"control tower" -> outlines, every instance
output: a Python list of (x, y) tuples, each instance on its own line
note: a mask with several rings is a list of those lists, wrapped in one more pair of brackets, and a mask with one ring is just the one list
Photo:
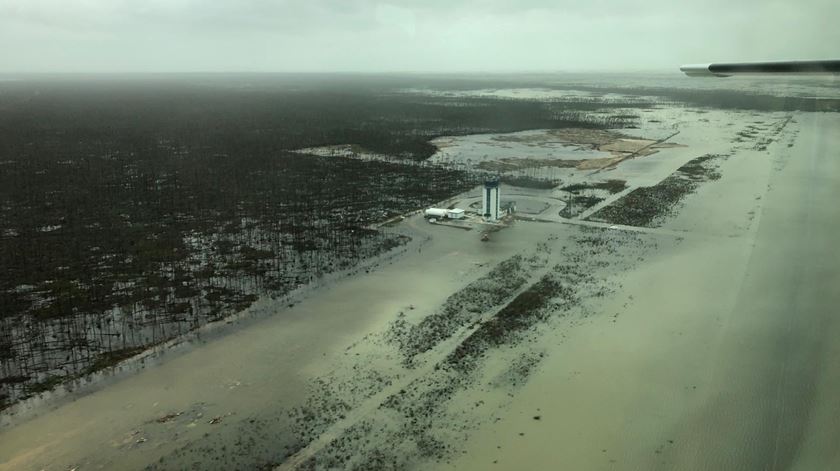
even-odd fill
[(482, 213), (486, 221), (497, 221), (500, 217), (500, 184), (498, 179), (494, 179), (485, 181), (482, 202), (483, 200), (483, 209)]

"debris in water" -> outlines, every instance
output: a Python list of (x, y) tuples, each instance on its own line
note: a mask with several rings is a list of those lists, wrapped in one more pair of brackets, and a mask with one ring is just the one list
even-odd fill
[(170, 413), (156, 419), (156, 422), (161, 423), (165, 423), (169, 422), (183, 414), (183, 412), (178, 412), (176, 413)]

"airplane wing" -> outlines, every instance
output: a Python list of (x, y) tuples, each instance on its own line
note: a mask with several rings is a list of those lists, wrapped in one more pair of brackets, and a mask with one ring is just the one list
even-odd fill
[(840, 60), (814, 60), (810, 61), (779, 61), (757, 62), (730, 63), (695, 64), (681, 66), (680, 70), (689, 76), (707, 76), (726, 77), (734, 75), (767, 74), (840, 74)]

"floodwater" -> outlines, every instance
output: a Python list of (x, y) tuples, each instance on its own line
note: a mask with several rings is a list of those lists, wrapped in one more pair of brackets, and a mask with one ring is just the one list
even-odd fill
[[(576, 329), (573, 335), (542, 339), (551, 355), (499, 417), (471, 436), (463, 455), (449, 464), (424, 467), (436, 469), (557, 469), (837, 469), (840, 463), (836, 448), (840, 435), (837, 412), (840, 408), (840, 351), (835, 340), (840, 332), (835, 306), (840, 299), (840, 258), (831, 241), (840, 227), (836, 202), (840, 188), (840, 165), (833, 150), (840, 146), (840, 116), (828, 114), (797, 114), (793, 125), (799, 132), (794, 146), (778, 145), (769, 152), (736, 155), (722, 168), (724, 177), (691, 197), (678, 218), (663, 227), (686, 230), (683, 241), (622, 276), (622, 291), (603, 304), (603, 313), (621, 313), (615, 320), (606, 315)], [(737, 229), (717, 222), (738, 217), (747, 222)]]
[(566, 143), (554, 136), (547, 130), (532, 130), (513, 133), (491, 134), (477, 134), (462, 136), (441, 137), (430, 141), (440, 149), (430, 158), (430, 162), (441, 163), (470, 164), (475, 165), (481, 162), (497, 160), (504, 158), (573, 160), (603, 158), (609, 158), (611, 153), (584, 148)]
[[(689, 79), (682, 74), (672, 73), (653, 74), (565, 73), (536, 75), (529, 79), (535, 86), (516, 88), (490, 88), (486, 89), (458, 91), (427, 89), (410, 89), (405, 92), (439, 95), (458, 96), (491, 96), (507, 98), (534, 99), (556, 99), (586, 97), (598, 98), (603, 97), (620, 99), (633, 98), (657, 100), (656, 94), (660, 89), (707, 90), (733, 90), (784, 97), (799, 97), (840, 98), (840, 88), (824, 77), (775, 77), (771, 76), (739, 77), (733, 80), (703, 80)], [(622, 95), (620, 89), (633, 89), (633, 95)], [(650, 95), (638, 96), (639, 90), (650, 90)], [(609, 94), (604, 93), (599, 89), (607, 89), (615, 91)]]
[[(319, 458), (334, 449), (360, 451), (378, 448), (410, 457), (440, 441), (449, 451), (442, 460), (417, 459), (404, 465), (424, 469), (768, 469), (838, 469), (840, 391), (840, 322), (835, 317), (840, 298), (836, 236), (840, 231), (840, 134), (840, 116), (833, 114), (758, 115), (681, 110), (654, 120), (640, 134), (677, 123), (681, 146), (629, 161), (599, 178), (623, 178), (638, 186), (665, 176), (690, 159), (708, 153), (732, 154), (720, 166), (721, 179), (703, 184), (662, 227), (625, 234), (625, 229), (557, 222), (519, 222), (482, 243), (478, 233), (427, 224), (415, 215), (400, 226), (415, 238), (404, 253), (365, 273), (339, 280), (292, 306), (265, 298), (254, 308), (276, 314), (230, 326), (229, 334), (173, 352), (158, 365), (44, 407), (39, 414), (20, 418), (0, 431), (0, 470), (135, 469), (145, 468), (247, 469), (281, 464), (287, 453), (302, 449), (294, 409), (313, 402), (322, 405), (308, 421), (336, 419), (317, 430), (299, 456)], [(413, 419), (393, 415), (381, 405), (406, 388), (433, 391), (440, 374), (434, 367), (469, 331), (459, 331), (426, 356), (422, 368), (405, 369), (385, 335), (398, 317), (417, 322), (435, 311), (450, 297), (514, 254), (532, 255), (539, 243), (550, 249), (549, 259), (528, 275), (533, 280), (554, 265), (576, 260), (593, 269), (592, 286), (607, 288), (587, 297), (585, 310), (559, 308), (521, 342), (489, 350), (471, 382), (435, 407), (431, 440), (414, 442), (391, 432), (409, 426)], [(605, 234), (608, 244), (591, 251), (577, 246), (576, 239)], [(497, 148), (485, 135), (466, 142)], [(749, 140), (737, 137), (751, 125)], [(522, 359), (532, 361), (523, 373)]]
[[(345, 279), (290, 308), (278, 302), (263, 300), (257, 308), (273, 310), (277, 314), (236, 329), (227, 335), (176, 355), (159, 365), (80, 397), (71, 397), (32, 419), (0, 431), (0, 470), (43, 469), (136, 469), (163, 459), (162, 467), (183, 466), (198, 462), (201, 469), (219, 465), (216, 457), (234, 442), (249, 439), (257, 441), (259, 449), (251, 450), (247, 467), (254, 466), (262, 455), (270, 463), (294, 437), (288, 436), (287, 410), (302, 403), (311, 392), (311, 379), (330, 372), (334, 360), (344, 357), (345, 349), (392, 320), (398, 312), (410, 309), (419, 317), (433, 309), (450, 295), (503, 259), (521, 249), (520, 244), (534, 245), (546, 232), (534, 234), (521, 228), (515, 229), (520, 238), (481, 244), (478, 233), (430, 225), (417, 216), (407, 225), (416, 241), (397, 264), (385, 265), (369, 273)], [(159, 423), (165, 416), (181, 413), (175, 418)], [(204, 449), (204, 445), (214, 448), (215, 454)]]
[(552, 89), (535, 87), (533, 88), (508, 88), (450, 91), (435, 91), (420, 89), (406, 89), (405, 93), (422, 94), (452, 97), (477, 97), (482, 98), (487, 97), (526, 100), (542, 100), (553, 101), (589, 99), (607, 102), (613, 101), (654, 102), (659, 99), (654, 96), (625, 95), (616, 93), (606, 93), (598, 91), (587, 91), (571, 89)]

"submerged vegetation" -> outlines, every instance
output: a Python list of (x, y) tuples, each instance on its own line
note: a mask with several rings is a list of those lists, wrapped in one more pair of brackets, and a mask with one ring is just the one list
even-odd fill
[(625, 180), (615, 179), (610, 179), (605, 181), (578, 183), (567, 185), (560, 188), (561, 191), (565, 192), (567, 205), (559, 212), (560, 216), (567, 218), (571, 218), (579, 215), (594, 206), (602, 202), (610, 195), (614, 195), (623, 191), (627, 188), (627, 184)]
[(687, 195), (695, 191), (702, 182), (720, 179), (720, 174), (717, 169), (716, 160), (725, 159), (729, 155), (708, 154), (697, 158), (686, 163), (670, 176), (654, 186), (637, 188), (620, 199), (596, 212), (588, 219), (616, 224), (650, 227), (656, 227), (661, 220), (675, 211), (678, 206)]
[(444, 339), (449, 338), (453, 332), (475, 321), (485, 313), (501, 306), (505, 300), (518, 290), (528, 281), (527, 274), (531, 268), (526, 265), (520, 254), (502, 262), (486, 275), (466, 287), (461, 291), (449, 297), (439, 310), (426, 317), (418, 324), (409, 326), (402, 318), (396, 320), (389, 334), (405, 357), (404, 364), (411, 366), (415, 356), (427, 352)]

